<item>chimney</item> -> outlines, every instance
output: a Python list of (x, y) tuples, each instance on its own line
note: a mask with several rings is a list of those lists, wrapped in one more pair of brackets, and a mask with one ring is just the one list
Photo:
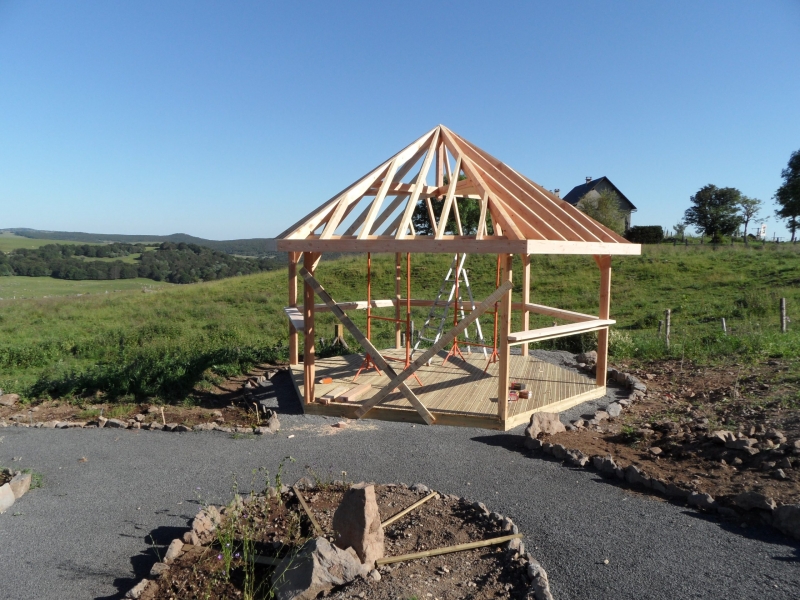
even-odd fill
[(555, 196), (560, 198), (560, 190), (561, 189), (557, 188), (553, 190), (553, 192)]
[(588, 176), (585, 179), (585, 180), (587, 184), (591, 182), (592, 181), (592, 177)]

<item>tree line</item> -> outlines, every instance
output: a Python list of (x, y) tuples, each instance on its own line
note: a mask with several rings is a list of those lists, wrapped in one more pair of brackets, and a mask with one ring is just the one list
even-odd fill
[[(0, 253), (0, 277), (13, 275), (78, 280), (104, 280), (127, 279), (139, 277), (181, 284), (213, 280), (271, 270), (282, 267), (281, 260), (269, 258), (254, 259), (237, 257), (195, 244), (165, 242), (154, 248), (141, 244), (70, 245), (50, 244), (37, 249), (17, 249), (8, 254)], [(137, 255), (133, 262), (118, 260), (132, 255)]]
[[(711, 236), (712, 243), (720, 243), (723, 237), (736, 235), (741, 229), (744, 242), (748, 244), (748, 227), (755, 221), (765, 206), (762, 200), (746, 196), (738, 189), (731, 187), (719, 187), (708, 183), (690, 197), (691, 206), (685, 211), (682, 221), (674, 226), (676, 236), (683, 238), (687, 227), (692, 225), (701, 236)], [(663, 230), (659, 227), (634, 227), (623, 233), (624, 218), (619, 208), (619, 199), (614, 191), (604, 191), (592, 196), (586, 196), (579, 201), (578, 208), (614, 231), (625, 234), (628, 239), (640, 243), (659, 243), (653, 230)], [(800, 149), (791, 155), (787, 167), (781, 171), (783, 182), (773, 197), (777, 206), (775, 214), (778, 218), (785, 221), (791, 233), (791, 241), (795, 243), (800, 225)]]

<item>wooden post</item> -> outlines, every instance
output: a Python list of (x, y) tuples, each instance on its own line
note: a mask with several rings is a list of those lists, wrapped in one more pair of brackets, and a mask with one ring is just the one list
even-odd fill
[[(526, 308), (530, 301), (530, 255), (523, 253), (522, 258), (523, 269), (522, 274), (522, 285), (522, 331), (528, 331), (530, 326), (530, 311)], [(522, 344), (522, 356), (529, 356), (529, 343)]]
[[(594, 256), (594, 258), (600, 269), (600, 290), (599, 319), (604, 320), (609, 319), (610, 311), (611, 279), (611, 255)], [(606, 386), (608, 358), (609, 329), (607, 327), (598, 331), (598, 342), (596, 372), (596, 386), (601, 387)]]
[(722, 329), (722, 330), (725, 335), (727, 335), (727, 331), (726, 320), (727, 319), (723, 318), (721, 319)]
[(786, 298), (780, 298), (780, 310), (781, 330), (782, 334), (787, 332), (787, 325), (788, 321), (786, 311)]
[[(314, 324), (315, 316), (315, 293), (313, 289), (308, 283), (304, 283), (304, 309), (303, 313), (304, 319), (304, 402), (307, 406), (315, 401), (315, 328)], [(318, 253), (303, 252), (304, 269), (313, 275), (320, 256)]]
[(671, 309), (666, 309), (665, 314), (665, 338), (666, 348), (669, 349), (670, 345), (671, 320)]
[[(297, 263), (299, 256), (299, 252), (289, 252), (288, 257), (289, 261), (288, 266), (288, 299), (290, 307), (297, 308)], [(297, 365), (299, 362), (298, 349), (298, 332), (290, 320), (289, 329), (289, 361), (290, 365)]]
[(395, 339), (396, 349), (400, 350), (402, 347), (400, 315), (401, 315), (401, 310), (400, 305), (402, 296), (401, 294), (402, 272), (401, 265), (402, 253), (396, 253), (395, 258), (395, 297), (396, 301), (395, 306)]
[[(504, 423), (508, 416), (509, 370), (510, 365), (509, 354), (510, 347), (508, 340), (511, 330), (511, 318), (512, 288), (501, 298), (499, 305), (499, 341), (498, 396), (498, 418)], [(511, 283), (513, 274), (512, 269), (513, 254), (501, 255), (501, 265), (502, 269), (501, 284), (507, 282)]]

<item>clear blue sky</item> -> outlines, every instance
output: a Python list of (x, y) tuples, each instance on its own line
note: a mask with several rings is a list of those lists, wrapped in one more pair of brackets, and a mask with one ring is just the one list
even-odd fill
[[(403, 2), (35, 2), (0, 0), (0, 226), (116, 233), (186, 233), (214, 239), (273, 236), (436, 124), (441, 122), (549, 189), (567, 191), (588, 177), (608, 176), (638, 207), (633, 223), (671, 226), (680, 219), (693, 193), (707, 183), (737, 188), (768, 203), (766, 214), (773, 215), (772, 198), (791, 152), (800, 149), (800, 4), (799, 0), (725, 1)], [(771, 216), (769, 233), (786, 230)]]

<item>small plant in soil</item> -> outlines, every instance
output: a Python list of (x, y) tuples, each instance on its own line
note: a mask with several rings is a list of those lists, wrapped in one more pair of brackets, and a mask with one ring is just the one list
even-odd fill
[[(238, 597), (248, 600), (266, 600), (274, 596), (273, 566), (265, 563), (293, 557), (303, 543), (317, 535), (293, 491), (282, 494), (251, 494), (244, 498), (236, 496), (231, 504), (220, 510), (221, 516), (214, 539), (206, 546), (184, 545), (184, 554), (147, 588), (141, 599), (170, 598), (177, 600), (204, 598), (211, 600)], [(360, 577), (327, 593), (332, 600), (359, 597), (387, 600), (433, 597), (446, 598), (499, 597), (517, 599), (527, 598), (529, 585), (524, 558), (514, 551), (496, 545), (380, 566), (381, 577)], [(453, 497), (437, 496), (385, 527), (385, 556), (390, 557), (499, 537), (508, 533), (501, 521), (469, 503)], [(333, 515), (348, 487), (338, 481), (304, 489), (300, 492), (327, 539), (333, 540)], [(403, 486), (389, 485), (375, 488), (382, 523), (424, 497)], [(274, 482), (280, 484), (281, 466)]]

